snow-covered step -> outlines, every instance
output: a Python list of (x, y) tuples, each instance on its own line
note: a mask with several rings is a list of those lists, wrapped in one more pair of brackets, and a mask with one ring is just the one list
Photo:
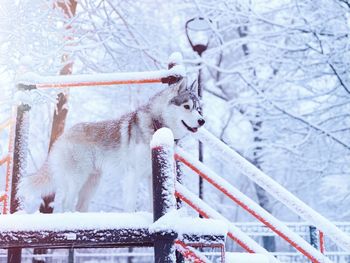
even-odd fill
[(86, 247), (101, 247), (111, 245), (115, 247), (120, 246), (133, 246), (142, 244), (144, 246), (153, 246), (155, 240), (159, 237), (159, 233), (172, 239), (176, 238), (186, 243), (199, 243), (207, 245), (214, 244), (224, 246), (227, 230), (226, 224), (219, 220), (214, 220), (195, 218), (191, 218), (179, 215), (174, 210), (154, 223), (152, 214), (144, 212), (132, 213), (81, 213), (31, 214), (13, 214), (0, 216), (0, 248), (23, 247), (49, 247), (53, 248)]
[(270, 263), (268, 258), (266, 255), (254, 253), (240, 253), (226, 252), (225, 255), (226, 253), (225, 263)]

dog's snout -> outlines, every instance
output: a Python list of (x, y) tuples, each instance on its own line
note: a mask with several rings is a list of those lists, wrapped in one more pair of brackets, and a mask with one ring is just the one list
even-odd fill
[(198, 120), (198, 124), (201, 126), (203, 126), (205, 124), (205, 120), (201, 118), (201, 119)]

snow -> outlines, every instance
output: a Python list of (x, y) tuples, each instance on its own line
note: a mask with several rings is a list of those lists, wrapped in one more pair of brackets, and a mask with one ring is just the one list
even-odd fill
[(176, 149), (177, 154), (184, 158), (199, 170), (202, 174), (206, 175), (202, 177), (209, 182), (214, 182), (217, 188), (254, 216), (264, 223), (273, 226), (273, 230), (280, 235), (284, 235), (288, 239), (287, 241), (292, 244), (296, 248), (300, 248), (320, 262), (332, 262), (307, 242), (301, 237), (292, 231), (283, 223), (273, 216), (260, 206), (233, 186), (210, 169), (185, 152), (180, 148)]
[(32, 85), (69, 84), (97, 82), (125, 81), (130, 80), (134, 81), (141, 80), (153, 79), (164, 78), (170, 76), (185, 76), (186, 72), (185, 68), (181, 65), (177, 65), (172, 68), (168, 70), (164, 70), (141, 72), (129, 72), (107, 73), (92, 74), (70, 75), (48, 76), (42, 76), (33, 72), (29, 72), (19, 76), (17, 80), (17, 84)]
[(309, 222), (320, 230), (324, 232), (326, 236), (330, 238), (338, 245), (346, 251), (350, 251), (350, 237), (342, 231), (334, 224), (307, 205), (287, 190), (240, 155), (232, 149), (227, 146), (205, 129), (200, 129), (197, 135), (199, 140), (211, 147), (212, 150), (222, 154), (220, 156), (230, 162), (235, 168), (240, 170), (245, 175), (260, 186), (277, 199), (305, 220)]
[(94, 229), (98, 230), (109, 229), (122, 229), (126, 228), (131, 229), (148, 228), (150, 232), (165, 231), (174, 231), (179, 233), (179, 235), (186, 234), (209, 235), (221, 235), (226, 236), (227, 230), (227, 225), (219, 220), (192, 218), (187, 216), (183, 216), (183, 212), (174, 210), (165, 215), (155, 222), (153, 222), (153, 215), (147, 212), (125, 213), (96, 213), (80, 213), (76, 212), (72, 213), (64, 213), (44, 214), (40, 213), (30, 214), (20, 213), (4, 215), (0, 216), (0, 232), (17, 231), (39, 231), (43, 230), (52, 231), (58, 231), (90, 230)]
[(175, 63), (173, 64), (178, 65), (182, 64), (183, 60), (183, 57), (181, 53), (179, 52), (175, 52), (171, 54), (168, 61), (169, 65), (171, 63)]
[(168, 128), (161, 128), (156, 131), (153, 136), (150, 143), (151, 148), (154, 148), (160, 146), (173, 147), (174, 145), (174, 137), (172, 131)]
[(183, 209), (179, 210), (175, 210), (171, 211), (160, 218), (150, 226), (150, 230), (154, 232), (160, 231), (173, 230), (180, 235), (185, 234), (212, 235), (219, 235), (226, 236), (228, 229), (226, 222), (221, 220), (207, 219), (189, 217), (183, 215)]
[(19, 213), (0, 216), (0, 231), (4, 232), (9, 231), (37, 231), (41, 230), (56, 231), (74, 230), (78, 229), (85, 230), (97, 229), (98, 230), (107, 229), (138, 228), (146, 228), (152, 224), (152, 214), (144, 212), (130, 213), (76, 213), (64, 213), (44, 214), (40, 213), (32, 214), (23, 214)]
[(225, 255), (225, 262), (228, 263), (269, 263), (269, 259), (265, 256), (267, 255), (258, 254), (244, 253), (238, 253), (226, 252)]
[(158, 156), (155, 157), (157, 162), (161, 163), (161, 171), (159, 171), (163, 177), (163, 183), (159, 197), (164, 202), (164, 206), (160, 212), (164, 214), (171, 211), (176, 208), (175, 189), (175, 174), (174, 151), (174, 138), (172, 133), (170, 129), (166, 128), (162, 128), (157, 130), (152, 137), (150, 145), (152, 149), (158, 147), (162, 147), (161, 150), (158, 150)]

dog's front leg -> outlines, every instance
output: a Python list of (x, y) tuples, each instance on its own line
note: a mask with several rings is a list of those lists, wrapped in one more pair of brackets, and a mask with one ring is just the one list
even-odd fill
[(76, 186), (72, 183), (67, 182), (66, 186), (64, 190), (62, 204), (62, 208), (63, 212), (74, 212), (75, 204), (76, 204), (77, 194), (78, 194), (77, 191), (74, 186)]
[(76, 211), (83, 212), (87, 212), (88, 210), (89, 205), (100, 183), (101, 175), (101, 171), (97, 169), (95, 169), (89, 176), (85, 183), (83, 185), (79, 192), (78, 200), (77, 203), (76, 207)]

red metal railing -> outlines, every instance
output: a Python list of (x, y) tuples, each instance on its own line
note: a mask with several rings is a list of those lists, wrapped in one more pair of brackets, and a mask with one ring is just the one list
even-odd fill
[(11, 155), (13, 147), (12, 130), (12, 120), (11, 118), (4, 122), (4, 123), (0, 124), (0, 132), (7, 128), (10, 129), (9, 134), (8, 154), (0, 160), (0, 166), (6, 164), (5, 186), (5, 193), (0, 196), (0, 200), (3, 204), (2, 210), (2, 214), (7, 214), (8, 212), (9, 195), (10, 185), (11, 169), (12, 159)]
[[(208, 213), (207, 213), (199, 206), (193, 202), (188, 198), (178, 191), (175, 192), (176, 197), (180, 198), (181, 200), (185, 202), (191, 207), (195, 210), (204, 218), (211, 218)], [(239, 244), (240, 246), (248, 252), (250, 253), (254, 253), (257, 252), (253, 250), (238, 238), (235, 235), (235, 234), (230, 231), (229, 231), (227, 235), (233, 240)]]
[[(304, 255), (310, 260), (314, 263), (319, 263), (322, 261), (314, 257), (314, 255), (305, 249), (299, 244), (294, 240), (288, 236), (285, 232), (281, 231), (274, 225), (268, 220), (262, 216), (235, 196), (231, 193), (224, 187), (215, 181), (209, 176), (200, 169), (193, 165), (193, 164), (177, 153), (175, 155), (175, 159), (183, 163), (192, 170), (210, 183), (236, 203), (256, 218), (289, 243), (296, 249)], [(197, 209), (191, 205), (194, 208), (199, 212), (199, 209)]]
[(97, 86), (117, 85), (128, 84), (137, 84), (158, 83), (162, 83), (162, 79), (160, 78), (153, 78), (155, 79), (151, 79), (131, 80), (123, 80), (109, 81), (89, 82), (81, 82), (73, 83), (75, 82), (70, 83), (56, 84), (38, 84), (35, 86), (39, 89), (54, 88), (71, 88), (76, 87)]
[[(196, 263), (205, 263), (210, 262), (208, 259), (196, 250), (192, 248), (180, 240), (175, 240), (175, 244), (176, 250), (180, 252), (183, 256), (184, 258)], [(222, 262), (224, 263), (224, 257)]]

